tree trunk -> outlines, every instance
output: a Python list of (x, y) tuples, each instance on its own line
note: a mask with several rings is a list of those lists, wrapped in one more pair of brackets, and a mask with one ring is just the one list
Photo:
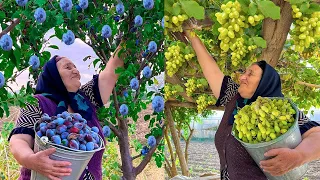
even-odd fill
[(119, 138), (119, 142), (120, 150), (122, 165), (123, 176), (124, 180), (134, 180), (136, 179), (136, 175), (134, 172), (134, 170), (131, 156), (130, 151), (129, 138), (128, 133), (127, 126), (121, 127), (124, 129), (121, 129), (121, 135)]
[(188, 150), (191, 139), (194, 131), (195, 130), (190, 128), (190, 134), (186, 141), (185, 154), (186, 163), (188, 164)]
[(166, 119), (168, 123), (171, 133), (172, 137), (176, 150), (176, 152), (178, 156), (183, 176), (189, 176), (189, 170), (185, 160), (185, 158), (182, 151), (180, 143), (180, 139), (178, 137), (177, 131), (176, 131), (170, 107), (167, 105), (166, 104), (165, 109)]
[(291, 5), (287, 2), (283, 0), (272, 0), (276, 5), (280, 7), (280, 16), (281, 16), (279, 20), (274, 20), (270, 18), (266, 18), (263, 22), (263, 37), (267, 42), (267, 46), (263, 51), (261, 57), (258, 59), (262, 60), (266, 60), (271, 66), (275, 67), (277, 64), (284, 45), (291, 25), (293, 21), (292, 14), (291, 15), (292, 11)]
[(170, 170), (170, 174), (169, 177), (171, 178), (177, 175), (178, 175), (177, 168), (175, 164), (175, 157), (173, 153), (174, 153), (168, 134), (168, 128), (167, 125), (164, 132), (165, 134), (165, 138), (167, 142), (168, 147), (171, 159), (171, 164), (172, 162), (171, 167), (169, 162), (167, 162)]

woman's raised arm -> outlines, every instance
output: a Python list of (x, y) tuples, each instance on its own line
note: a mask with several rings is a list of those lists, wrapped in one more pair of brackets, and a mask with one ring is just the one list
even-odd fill
[(191, 35), (189, 30), (186, 30), (185, 33), (191, 44), (196, 53), (197, 58), (202, 69), (203, 73), (209, 84), (211, 89), (212, 89), (213, 93), (216, 98), (219, 98), (224, 75), (220, 69), (219, 68), (213, 57), (209, 54), (206, 48), (199, 38), (198, 39), (197, 35), (193, 36)]

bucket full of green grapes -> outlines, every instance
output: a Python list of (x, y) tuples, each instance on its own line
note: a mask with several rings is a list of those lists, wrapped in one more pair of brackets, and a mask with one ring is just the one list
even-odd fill
[[(272, 149), (281, 148), (288, 148), (292, 149), (298, 146), (302, 140), (301, 134), (299, 129), (298, 122), (299, 115), (298, 110), (294, 103), (290, 99), (275, 97), (258, 97), (257, 100), (250, 105), (247, 105), (241, 109), (235, 117), (235, 122), (232, 131), (233, 136), (240, 142), (258, 165), (262, 159), (263, 160), (270, 159), (270, 157), (265, 157), (264, 153)], [(266, 172), (264, 172), (267, 178), (271, 180), (295, 180), (300, 178), (307, 172), (307, 164), (305, 164), (292, 170), (281, 176), (273, 176)]]

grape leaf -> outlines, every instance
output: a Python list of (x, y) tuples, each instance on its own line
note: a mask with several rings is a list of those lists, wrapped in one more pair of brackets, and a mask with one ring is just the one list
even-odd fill
[(252, 38), (255, 44), (260, 47), (265, 48), (267, 47), (266, 41), (262, 38), (260, 37), (254, 37)]
[(312, 14), (314, 12), (320, 11), (320, 5), (316, 3), (311, 3), (309, 7), (310, 8), (306, 10), (306, 14)]
[(253, 2), (251, 2), (249, 6), (248, 13), (248, 14), (252, 16), (256, 14), (257, 10), (257, 4)]
[(164, 4), (164, 11), (168, 13), (169, 14), (171, 14), (172, 10), (172, 4), (167, 0), (166, 0)]
[(241, 5), (241, 9), (246, 13), (248, 13), (248, 9), (249, 10), (248, 8), (250, 3), (250, 0), (238, 0)]
[(310, 6), (309, 2), (305, 2), (307, 3), (303, 3), (300, 7), (300, 11), (303, 13), (306, 13), (308, 10)]
[(199, 19), (204, 19), (205, 14), (204, 7), (200, 6), (197, 2), (193, 1), (181, 1), (181, 4), (182, 8), (186, 13), (189, 17), (194, 17), (196, 19), (201, 20)]
[(172, 14), (175, 16), (178, 16), (180, 14), (181, 10), (179, 3), (174, 3), (176, 4), (173, 4), (172, 10)]
[(269, 17), (275, 20), (278, 19), (280, 19), (280, 7), (275, 5), (272, 1), (259, 1), (257, 2), (258, 6), (259, 9), (265, 17)]

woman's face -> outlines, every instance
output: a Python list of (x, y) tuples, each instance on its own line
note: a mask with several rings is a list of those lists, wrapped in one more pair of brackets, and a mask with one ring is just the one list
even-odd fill
[(240, 86), (238, 90), (239, 94), (244, 98), (249, 99), (252, 97), (256, 90), (262, 77), (263, 70), (258, 66), (259, 65), (253, 64), (246, 69), (245, 73), (240, 76)]
[(61, 78), (66, 88), (69, 92), (77, 92), (81, 85), (80, 80), (81, 76), (80, 76), (79, 72), (76, 67), (72, 62), (72, 61), (65, 57), (61, 57), (63, 58), (61, 60), (57, 62), (57, 68), (59, 72)]

